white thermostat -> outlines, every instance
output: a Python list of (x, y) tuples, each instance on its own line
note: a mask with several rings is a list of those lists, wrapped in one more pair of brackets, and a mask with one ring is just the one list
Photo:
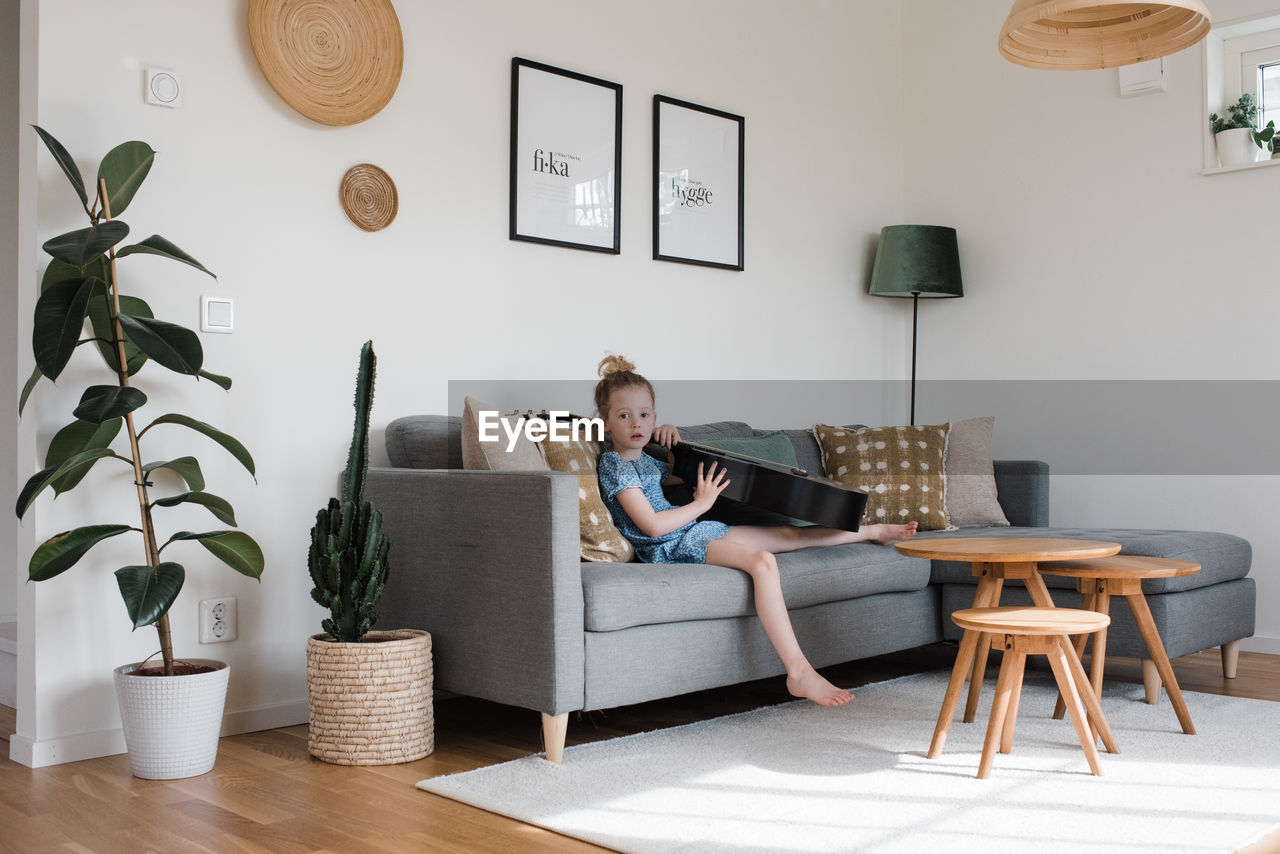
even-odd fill
[(156, 68), (147, 68), (146, 73), (146, 85), (145, 98), (147, 103), (172, 108), (179, 108), (182, 102), (181, 83), (179, 76), (174, 72), (166, 69)]
[(232, 299), (223, 297), (201, 296), (201, 330), (205, 332), (222, 333), (232, 333), (234, 324), (234, 308)]

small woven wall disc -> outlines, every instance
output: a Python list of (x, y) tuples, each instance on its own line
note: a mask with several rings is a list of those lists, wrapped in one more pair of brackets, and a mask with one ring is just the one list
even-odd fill
[(376, 231), (387, 227), (396, 217), (398, 210), (398, 196), (395, 184), (387, 173), (379, 167), (365, 163), (353, 167), (344, 174), (340, 186), (340, 198), (344, 211), (354, 224), (366, 231)]
[(390, 0), (249, 0), (248, 25), (252, 48), (259, 65), (272, 88), (297, 112), (322, 124), (337, 126), (355, 124), (376, 115), (394, 96), (401, 74), (403, 62), (403, 43), (399, 21)]

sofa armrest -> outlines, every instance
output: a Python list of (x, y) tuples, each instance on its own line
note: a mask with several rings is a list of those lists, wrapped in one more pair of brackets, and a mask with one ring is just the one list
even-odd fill
[(1029, 460), (995, 460), (994, 467), (998, 500), (1011, 525), (1017, 527), (1047, 527), (1049, 523), (1049, 466), (1046, 462)]
[(554, 715), (584, 707), (584, 610), (580, 556), (578, 481), (574, 475), (555, 472), (506, 472), (369, 468), (365, 495), (382, 513), (390, 544), (388, 582), (379, 604), (379, 627), (426, 629), (432, 634), (434, 681), (439, 689), (527, 708)]

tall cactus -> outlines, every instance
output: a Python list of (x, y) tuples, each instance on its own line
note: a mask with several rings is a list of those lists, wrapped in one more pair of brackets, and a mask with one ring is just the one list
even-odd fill
[(376, 604), (383, 591), (388, 572), (389, 542), (382, 532), (382, 514), (363, 498), (368, 464), (368, 432), (374, 389), (376, 358), (369, 340), (362, 347), (354, 404), (356, 414), (352, 440), (345, 474), (342, 499), (331, 498), (327, 507), (318, 512), (309, 553), (309, 571), (314, 584), (311, 597), (320, 605), (329, 609), (332, 617), (322, 620), (322, 628), (338, 642), (359, 642), (377, 620)]

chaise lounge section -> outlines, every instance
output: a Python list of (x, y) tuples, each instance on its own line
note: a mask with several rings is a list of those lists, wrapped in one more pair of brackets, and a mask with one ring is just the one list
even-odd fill
[[(382, 512), (392, 544), (392, 570), (381, 605), (380, 627), (421, 628), (432, 632), (436, 688), (541, 712), (548, 759), (561, 761), (568, 712), (614, 707), (782, 674), (781, 664), (755, 616), (748, 576), (716, 566), (585, 562), (580, 559), (578, 478), (554, 471), (463, 471), (459, 417), (423, 415), (396, 419), (385, 430), (390, 466), (370, 468), (366, 494)], [(781, 554), (777, 561), (796, 634), (812, 663), (820, 667), (958, 638), (950, 612), (971, 606), (974, 582), (969, 565), (904, 557), (888, 546), (856, 544)], [(1123, 553), (1197, 561), (1204, 567), (1195, 575), (1144, 583), (1144, 590), (1170, 658), (1221, 645), (1226, 676), (1233, 677), (1235, 649), (1254, 629), (1255, 596), (1249, 542), (1225, 533), (1049, 527), (1049, 466), (1037, 461), (994, 461), (998, 500), (1012, 526), (919, 534), (925, 536), (1066, 537), (1120, 542)], [(1115, 602), (1109, 653), (1147, 659), (1145, 647), (1124, 602)], [(679, 428), (686, 439), (763, 436), (741, 421)], [(817, 445), (809, 431), (791, 429), (788, 433), (802, 467), (821, 471)], [(1081, 599), (1070, 579), (1047, 578), (1056, 603), (1077, 608)], [(1010, 584), (1002, 604), (1030, 602), (1023, 589)]]

